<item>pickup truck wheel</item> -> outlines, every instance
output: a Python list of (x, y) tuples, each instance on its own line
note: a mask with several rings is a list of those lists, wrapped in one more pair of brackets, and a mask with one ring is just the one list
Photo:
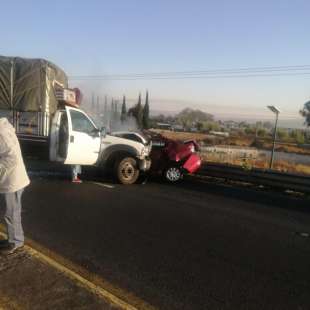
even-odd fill
[(170, 166), (164, 171), (164, 175), (167, 181), (172, 182), (176, 182), (180, 180), (183, 176), (182, 172), (180, 168), (175, 166)]
[(134, 158), (130, 157), (125, 157), (118, 162), (116, 166), (116, 174), (117, 178), (120, 183), (129, 185), (130, 184), (134, 184), (137, 180), (139, 176), (139, 170), (137, 166), (137, 162)]

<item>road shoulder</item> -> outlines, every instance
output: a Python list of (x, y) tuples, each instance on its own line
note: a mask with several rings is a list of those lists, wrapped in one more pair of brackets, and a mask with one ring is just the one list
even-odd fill
[(25, 249), (9, 256), (0, 256), (0, 309), (88, 309), (120, 309), (119, 307), (112, 305), (107, 301), (88, 290), (77, 282), (69, 278), (65, 273), (60, 271), (37, 258), (29, 251)]

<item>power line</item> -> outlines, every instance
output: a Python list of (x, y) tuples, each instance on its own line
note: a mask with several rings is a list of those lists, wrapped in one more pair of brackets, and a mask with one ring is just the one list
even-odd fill
[(169, 77), (165, 76), (161, 77), (138, 77), (118, 78), (96, 77), (87, 77), (71, 78), (71, 80), (97, 81), (112, 80), (147, 80), (169, 80), (192, 79), (215, 79), (238, 78), (242, 78), (265, 77), (272, 77), (295, 76), (303, 76), (310, 75), (310, 72), (301, 72), (299, 73), (295, 73), (261, 74), (253, 74), (231, 75), (219, 75), (191, 76), (181, 76)]
[(72, 80), (126, 80), (149, 79), (173, 79), (196, 78), (237, 78), (244, 77), (277, 76), (302, 75), (308, 75), (310, 70), (310, 65), (298, 65), (294, 66), (288, 66), (266, 67), (259, 67), (231, 69), (204, 70), (196, 71), (188, 71), (168, 72), (146, 73), (123, 74), (105, 75), (74, 75), (68, 77)]

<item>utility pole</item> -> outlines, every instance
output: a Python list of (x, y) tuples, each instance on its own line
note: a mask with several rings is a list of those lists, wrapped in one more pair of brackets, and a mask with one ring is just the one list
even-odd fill
[(269, 169), (272, 169), (273, 165), (274, 157), (275, 148), (276, 138), (277, 128), (278, 118), (280, 111), (277, 107), (273, 106), (268, 106), (269, 109), (274, 113), (275, 113), (276, 117), (274, 129), (273, 136), (273, 145), (271, 155)]

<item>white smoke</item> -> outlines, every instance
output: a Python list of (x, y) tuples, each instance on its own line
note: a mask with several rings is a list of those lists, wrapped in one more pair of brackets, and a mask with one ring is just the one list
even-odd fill
[(98, 128), (105, 127), (108, 133), (118, 131), (132, 131), (137, 132), (139, 131), (136, 120), (133, 116), (127, 115), (124, 120), (121, 120), (121, 101), (117, 100), (113, 100), (113, 111), (112, 108), (112, 98), (105, 97), (101, 97), (92, 95), (90, 98), (84, 98), (82, 103), (81, 108), (89, 114), (95, 122)]

